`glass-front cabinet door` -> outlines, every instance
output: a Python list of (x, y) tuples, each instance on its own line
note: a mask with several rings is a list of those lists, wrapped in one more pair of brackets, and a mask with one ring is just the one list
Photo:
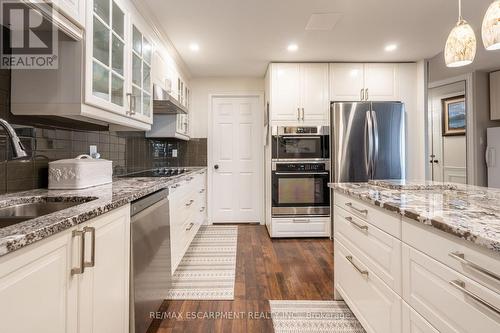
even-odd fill
[(126, 54), (128, 35), (127, 37), (126, 21), (127, 17), (125, 12), (119, 1), (115, 0), (92, 0), (92, 9), (88, 8), (87, 19), (87, 39), (87, 75), (90, 79), (86, 79), (86, 102), (100, 108), (122, 114), (126, 114), (128, 109), (125, 92), (125, 89), (128, 75), (126, 66), (127, 60)]
[(132, 63), (132, 72), (131, 89), (129, 97), (131, 101), (132, 108), (131, 108), (133, 116), (143, 121), (151, 122), (152, 116), (152, 88), (151, 67), (153, 50), (151, 40), (145, 36), (135, 24), (132, 24), (132, 47), (131, 51)]

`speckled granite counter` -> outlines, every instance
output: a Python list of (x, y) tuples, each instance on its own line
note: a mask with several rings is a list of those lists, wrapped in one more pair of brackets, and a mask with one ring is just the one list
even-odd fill
[(47, 198), (61, 200), (71, 200), (75, 197), (89, 199), (96, 199), (60, 211), (0, 229), (0, 256), (4, 255), (69, 228), (82, 223), (117, 208), (154, 192), (168, 187), (183, 180), (189, 176), (206, 170), (206, 168), (188, 168), (188, 172), (181, 175), (167, 178), (154, 178), (150, 177), (138, 178), (117, 178), (111, 184), (80, 190), (53, 190), (41, 189), (4, 195), (0, 196), (0, 208), (15, 204), (35, 202)]
[(337, 191), (346, 194), (391, 211), (397, 212), (403, 216), (433, 227), (493, 251), (500, 255), (500, 190), (467, 185), (427, 182), (374, 181), (367, 183), (348, 183), (328, 184)]

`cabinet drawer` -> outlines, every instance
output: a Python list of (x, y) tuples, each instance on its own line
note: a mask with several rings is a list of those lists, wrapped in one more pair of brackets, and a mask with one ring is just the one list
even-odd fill
[(440, 333), (436, 329), (429, 324), (426, 320), (410, 307), (407, 303), (403, 301), (402, 303), (403, 317), (402, 315), (403, 328), (402, 333)]
[(401, 216), (378, 207), (365, 203), (362, 201), (334, 191), (334, 203), (339, 207), (344, 209), (362, 219), (369, 222), (375, 226), (395, 237), (401, 240)]
[(329, 218), (313, 218), (272, 218), (272, 237), (326, 237), (330, 236), (330, 227), (331, 223)]
[(466, 276), (495, 291), (500, 294), (500, 256), (494, 253), (489, 253), (485, 250), (475, 247), (464, 240), (459, 239), (429, 226), (422, 225), (417, 222), (404, 218), (402, 226), (403, 241), (418, 250), (428, 255), (438, 261)]
[(394, 237), (366, 222), (354, 216), (338, 206), (334, 208), (335, 238), (341, 241), (363, 264), (369, 268), (392, 289), (401, 295), (401, 242)]
[[(402, 313), (401, 305), (402, 301), (400, 297), (395, 293), (369, 269), (367, 268), (337, 240), (335, 240), (335, 287), (368, 333), (401, 333), (402, 325), (401, 319)], [(360, 271), (367, 272), (363, 275)]]
[[(444, 333), (459, 332), (467, 333), (488, 332), (500, 332), (500, 315), (483, 304), (487, 302), (496, 308), (500, 308), (500, 294), (490, 290), (422, 253), (406, 245), (403, 245), (403, 293), (405, 301), (428, 321), (434, 327), (440, 332)], [(471, 297), (466, 294), (471, 293), (476, 296)]]

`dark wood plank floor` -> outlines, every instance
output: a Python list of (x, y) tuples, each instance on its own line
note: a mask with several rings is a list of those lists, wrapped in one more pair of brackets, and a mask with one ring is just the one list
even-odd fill
[[(265, 226), (249, 225), (239, 225), (235, 291), (235, 301), (165, 301), (161, 309), (166, 316), (177, 317), (173, 319), (157, 320), (148, 332), (166, 333), (171, 332), (204, 332), (273, 332), (268, 300), (333, 300), (333, 249), (332, 242), (327, 239), (288, 239), (270, 240)], [(212, 319), (202, 318), (196, 319), (192, 312), (198, 313), (203, 316), (218, 315), (235, 316), (241, 312), (240, 318), (222, 318)]]

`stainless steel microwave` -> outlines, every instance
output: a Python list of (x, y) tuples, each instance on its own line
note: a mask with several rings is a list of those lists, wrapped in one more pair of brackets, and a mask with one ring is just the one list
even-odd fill
[(282, 126), (276, 126), (272, 128), (272, 160), (325, 160), (329, 159), (329, 126), (304, 126), (300, 127)]

